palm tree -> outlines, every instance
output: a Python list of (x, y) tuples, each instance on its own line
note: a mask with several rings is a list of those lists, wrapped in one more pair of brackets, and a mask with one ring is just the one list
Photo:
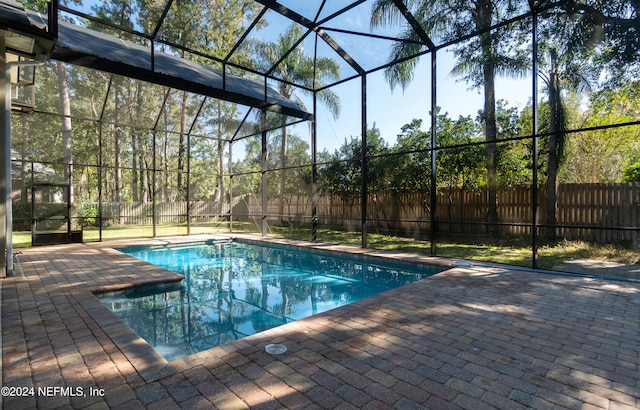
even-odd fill
[[(472, 2), (452, 0), (407, 0), (405, 3), (428, 36), (436, 38), (453, 39), (458, 38), (462, 32), (476, 31), (480, 34), (468, 41), (454, 46), (453, 51), (458, 59), (458, 63), (451, 72), (455, 75), (463, 78), (473, 86), (484, 88), (484, 104), (483, 115), (485, 124), (486, 152), (486, 161), (489, 195), (489, 208), (487, 217), (490, 232), (495, 233), (494, 224), (498, 222), (497, 205), (497, 191), (498, 187), (496, 149), (497, 136), (495, 79), (496, 75), (519, 77), (525, 74), (529, 65), (526, 52), (519, 46), (523, 40), (519, 31), (510, 32), (487, 29), (506, 11), (511, 13), (517, 8), (517, 2), (510, 0), (477, 0)], [(372, 27), (390, 25), (404, 21), (404, 15), (395, 5), (395, 0), (376, 0), (373, 6), (371, 22)], [(401, 41), (396, 42), (391, 50), (390, 61), (408, 58), (419, 52), (422, 47), (419, 43), (422, 38), (406, 23), (407, 28), (400, 35)], [(385, 71), (386, 78), (392, 87), (400, 83), (404, 88), (412, 79), (417, 60), (413, 58), (391, 66)]]
[(564, 100), (564, 91), (589, 91), (591, 82), (597, 82), (600, 72), (586, 61), (592, 61), (593, 50), (589, 45), (563, 41), (571, 36), (576, 30), (579, 21), (567, 14), (559, 14), (544, 21), (540, 25), (541, 40), (538, 44), (538, 49), (541, 56), (546, 57), (540, 59), (538, 75), (544, 84), (547, 93), (549, 109), (548, 128), (549, 136), (548, 140), (546, 196), (546, 224), (550, 226), (546, 231), (546, 236), (550, 239), (555, 239), (555, 231), (557, 204), (557, 176), (560, 168), (565, 158), (565, 133), (568, 123), (567, 112)]
[[(320, 57), (314, 58), (307, 56), (301, 45), (295, 46), (303, 34), (303, 29), (298, 25), (292, 24), (284, 33), (280, 34), (276, 41), (268, 43), (258, 42), (255, 47), (259, 65), (266, 72), (285, 80), (278, 83), (278, 90), (281, 95), (292, 100), (304, 108), (304, 103), (297, 93), (312, 94), (314, 90), (323, 86), (325, 80), (336, 80), (340, 78), (340, 66), (338, 62), (328, 57)], [(316, 93), (317, 97), (329, 110), (335, 119), (340, 115), (340, 103), (339, 96), (330, 90), (326, 89)], [(280, 149), (281, 163), (282, 168), (286, 166), (285, 161), (287, 153), (287, 130), (286, 126), (288, 117), (283, 115), (279, 116), (282, 140)], [(282, 224), (284, 210), (285, 171), (280, 171), (280, 178), (279, 219)]]

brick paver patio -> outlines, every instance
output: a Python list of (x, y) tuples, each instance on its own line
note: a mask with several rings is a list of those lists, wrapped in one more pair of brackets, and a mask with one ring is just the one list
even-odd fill
[[(101, 304), (91, 291), (118, 290), (128, 286), (180, 280), (180, 276), (135, 260), (111, 249), (111, 242), (27, 248), (20, 251), (16, 277), (0, 280), (2, 288), (2, 357), (3, 404), (5, 409), (46, 408), (134, 409), (209, 408), (234, 409), (409, 409), (486, 408), (515, 409), (528, 408), (611, 409), (640, 408), (640, 282), (613, 281), (493, 268), (457, 267), (436, 276), (308, 319), (295, 322), (167, 364), (159, 355)], [(269, 343), (284, 343), (289, 351), (280, 355), (269, 355), (264, 348)]]

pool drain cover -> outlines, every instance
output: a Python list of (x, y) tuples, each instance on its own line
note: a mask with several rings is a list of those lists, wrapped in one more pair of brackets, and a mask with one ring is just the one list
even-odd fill
[(270, 354), (277, 355), (277, 354), (281, 354), (287, 351), (287, 347), (285, 345), (281, 344), (269, 344), (265, 346), (265, 351)]

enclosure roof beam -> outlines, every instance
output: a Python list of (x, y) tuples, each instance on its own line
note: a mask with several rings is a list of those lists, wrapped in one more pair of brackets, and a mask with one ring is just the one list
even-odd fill
[(207, 96), (304, 119), (310, 119), (311, 115), (287, 98), (260, 82), (232, 75), (215, 68), (201, 65), (191, 61), (108, 35), (69, 23), (60, 20), (58, 32), (58, 40), (51, 54), (52, 58), (69, 63), (125, 76)]
[(399, 0), (393, 0), (394, 4), (403, 15), (412, 28), (420, 38), (420, 39), (426, 43), (428, 47), (431, 51), (435, 50), (436, 46), (435, 45), (411, 12), (409, 10), (403, 1)]
[[(216, 68), (206, 66), (141, 45), (60, 20), (55, 19), (52, 24), (57, 26), (57, 40), (50, 54), (51, 58), (69, 63), (194, 93), (303, 119), (311, 119), (313, 116), (288, 99), (266, 85), (266, 78), (262, 82), (236, 76)], [(0, 0), (0, 33), (7, 29), (28, 31), (41, 30), (48, 25), (48, 19), (40, 14), (24, 9), (21, 5), (10, 0)], [(39, 25), (34, 25), (31, 21), (37, 21)], [(5, 9), (12, 12), (4, 13)]]
[(316, 24), (312, 21), (290, 9), (280, 4), (274, 0), (257, 0), (255, 1), (270, 9), (307, 28), (308, 29), (316, 29)]
[(27, 12), (21, 4), (10, 0), (0, 0), (0, 36), (5, 38), (5, 46), (7, 51), (30, 58), (37, 58), (48, 55), (56, 40), (55, 26), (50, 28), (47, 23), (47, 19), (38, 13), (33, 13)]
[(327, 32), (322, 29), (319, 25), (303, 16), (293, 11), (274, 0), (255, 0), (259, 3), (273, 10), (295, 22), (305, 27), (309, 30), (313, 30), (357, 72), (362, 76), (364, 73), (364, 69), (334, 40), (331, 37)]

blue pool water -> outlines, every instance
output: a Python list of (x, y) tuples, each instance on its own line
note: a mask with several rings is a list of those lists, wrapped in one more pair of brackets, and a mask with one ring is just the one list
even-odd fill
[(290, 322), (332, 309), (435, 274), (445, 269), (419, 267), (407, 264), (383, 264), (379, 261), (356, 256), (347, 258), (326, 252), (310, 251), (289, 247), (252, 244), (228, 241), (154, 247), (128, 247), (119, 250), (132, 256), (179, 273), (186, 276), (182, 283), (155, 293), (147, 289), (129, 292), (113, 297), (103, 297), (102, 302), (124, 321), (169, 361), (173, 360)]

